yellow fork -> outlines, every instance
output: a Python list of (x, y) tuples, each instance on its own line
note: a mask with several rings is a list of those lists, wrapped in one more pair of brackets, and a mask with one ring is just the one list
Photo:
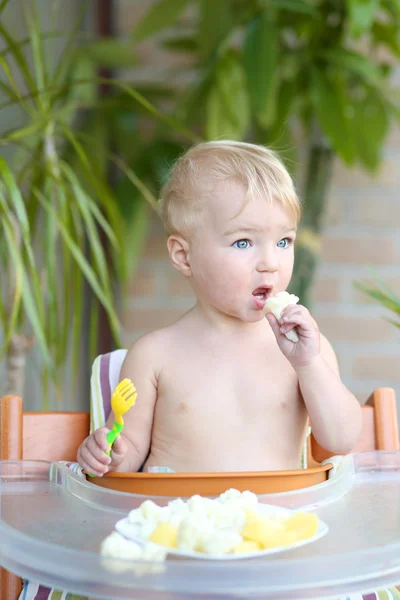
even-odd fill
[(109, 445), (109, 449), (107, 453), (109, 456), (112, 445), (123, 429), (124, 425), (123, 416), (135, 403), (137, 398), (137, 392), (132, 380), (125, 378), (119, 382), (114, 391), (111, 398), (111, 408), (114, 414), (115, 420), (112, 428), (107, 435), (107, 441)]

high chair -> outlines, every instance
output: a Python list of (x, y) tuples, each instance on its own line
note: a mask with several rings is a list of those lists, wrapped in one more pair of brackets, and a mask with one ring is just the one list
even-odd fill
[[(23, 406), (21, 397), (8, 395), (0, 399), (0, 460), (18, 460), (75, 461), (78, 447), (90, 431), (90, 416), (88, 412), (23, 412)], [(395, 393), (392, 388), (379, 388), (372, 393), (363, 409), (363, 429), (359, 441), (352, 451), (391, 450), (399, 450), (398, 426)], [(0, 568), (0, 600), (17, 600), (23, 583), (19, 577)], [(114, 354), (117, 359), (117, 375), (104, 377), (101, 373), (101, 359), (99, 363), (99, 378), (107, 391), (113, 389), (124, 354), (111, 353), (102, 357), (108, 370), (110, 366), (110, 356)], [(311, 434), (308, 444), (308, 465), (313, 466), (331, 455), (320, 447)], [(110, 397), (103, 397), (104, 409), (109, 408)]]

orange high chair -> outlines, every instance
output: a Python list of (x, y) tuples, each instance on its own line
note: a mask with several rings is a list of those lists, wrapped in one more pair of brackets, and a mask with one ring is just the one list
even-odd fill
[[(8, 395), (0, 399), (0, 460), (18, 460), (75, 461), (78, 447), (89, 432), (90, 416), (88, 412), (23, 412), (22, 398)], [(395, 393), (392, 388), (379, 388), (372, 393), (363, 409), (363, 427), (361, 436), (353, 451), (399, 450), (398, 426)], [(0, 600), (17, 600), (23, 583), (19, 577), (0, 568)], [(316, 441), (311, 434), (308, 444), (308, 464), (311, 469), (330, 456)]]

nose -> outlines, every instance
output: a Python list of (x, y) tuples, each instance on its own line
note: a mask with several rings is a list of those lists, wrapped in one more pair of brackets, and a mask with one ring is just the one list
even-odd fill
[(258, 257), (257, 266), (257, 271), (262, 272), (277, 272), (279, 265), (276, 247), (269, 247), (267, 248), (263, 248)]

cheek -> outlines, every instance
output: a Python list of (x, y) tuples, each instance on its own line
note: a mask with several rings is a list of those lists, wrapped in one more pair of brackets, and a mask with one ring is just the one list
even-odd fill
[(286, 279), (290, 279), (292, 274), (294, 263), (294, 256), (293, 252), (290, 252), (284, 259), (281, 263), (280, 266), (280, 274)]

